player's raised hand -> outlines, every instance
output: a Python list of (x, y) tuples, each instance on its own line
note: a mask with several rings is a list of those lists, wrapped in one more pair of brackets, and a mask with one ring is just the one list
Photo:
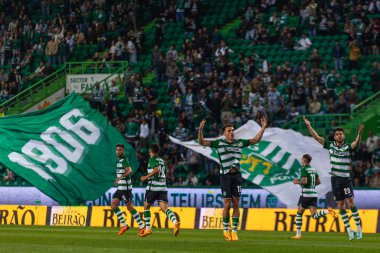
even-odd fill
[(358, 130), (360, 134), (361, 134), (364, 128), (364, 124), (360, 124), (358, 127)]
[(310, 121), (307, 119), (305, 118), (307, 117), (303, 116), (303, 119), (306, 125), (307, 126), (311, 126)]
[(203, 129), (206, 122), (206, 119), (203, 119), (200, 124), (199, 126), (199, 130), (202, 130)]
[(265, 117), (262, 117), (261, 120), (261, 127), (266, 128), (267, 126), (267, 121)]
[(299, 184), (299, 180), (298, 179), (294, 179), (293, 182), (293, 184)]

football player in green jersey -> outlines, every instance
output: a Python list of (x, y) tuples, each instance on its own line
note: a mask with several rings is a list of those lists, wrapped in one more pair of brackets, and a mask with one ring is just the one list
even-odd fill
[(304, 154), (302, 160), (301, 179), (294, 179), (293, 183), (301, 185), (302, 189), (302, 192), (298, 202), (298, 209), (296, 217), (296, 224), (297, 234), (291, 239), (301, 239), (302, 216), (306, 208), (309, 208), (313, 219), (318, 219), (330, 213), (334, 218), (338, 215), (330, 208), (317, 212), (316, 208), (317, 204), (318, 195), (316, 191), (315, 187), (321, 183), (320, 179), (316, 170), (316, 169), (309, 165), (312, 159), (312, 157), (308, 154)]
[(166, 180), (166, 175), (167, 169), (164, 160), (158, 156), (159, 150), (159, 145), (155, 143), (151, 143), (149, 147), (149, 151), (150, 157), (148, 164), (147, 175), (140, 177), (141, 181), (148, 181), (148, 184), (146, 188), (144, 207), (144, 219), (146, 226), (144, 233), (142, 236), (146, 236), (152, 234), (152, 231), (150, 221), (151, 214), (150, 212), (150, 208), (156, 200), (159, 205), (162, 212), (166, 214), (169, 219), (170, 219), (174, 226), (174, 234), (176, 237), (179, 233), (180, 223), (177, 219), (176, 215), (168, 207), (168, 202)]
[(124, 155), (124, 144), (117, 144), (116, 147), (117, 162), (116, 163), (116, 173), (117, 177), (114, 183), (115, 186), (117, 186), (117, 191), (113, 195), (111, 203), (111, 208), (116, 215), (122, 226), (118, 235), (122, 235), (129, 227), (126, 223), (122, 213), (119, 206), (121, 199), (125, 204), (128, 210), (139, 225), (139, 231), (138, 235), (142, 235), (144, 232), (144, 225), (140, 216), (140, 215), (134, 207), (132, 201), (133, 196), (132, 195), (131, 172), (132, 172), (128, 159)]
[(364, 128), (363, 124), (359, 125), (358, 129), (358, 133), (354, 141), (350, 144), (345, 142), (345, 137), (343, 128), (336, 128), (333, 135), (334, 141), (330, 142), (319, 136), (315, 130), (311, 127), (310, 121), (303, 117), (305, 123), (313, 138), (320, 143), (323, 147), (329, 151), (331, 168), (331, 183), (335, 201), (336, 201), (341, 217), (349, 236), (349, 240), (353, 240), (355, 236), (355, 232), (351, 229), (348, 216), (346, 210), (346, 204), (351, 210), (357, 229), (357, 239), (362, 239), (362, 232), (359, 214), (354, 202), (354, 196), (352, 182), (350, 177), (351, 161), (351, 151), (357, 147), (360, 142), (362, 132)]
[[(200, 145), (207, 146), (216, 149), (219, 157), (220, 165), (220, 177), (221, 189), (224, 201), (223, 218), (223, 233), (226, 240), (231, 241), (238, 241), (237, 230), (239, 223), (240, 212), (239, 207), (239, 203), (242, 187), (242, 177), (240, 169), (240, 161), (243, 148), (257, 143), (261, 140), (267, 125), (267, 120), (263, 116), (261, 119), (261, 128), (254, 138), (250, 139), (235, 139), (234, 129), (233, 125), (227, 125), (222, 128), (223, 133), (225, 138), (212, 141), (204, 140), (202, 130), (206, 122), (205, 118), (200, 124), (198, 132), (198, 141)], [(232, 224), (232, 232), (229, 231), (230, 221), (230, 212), (231, 204), (233, 205)]]

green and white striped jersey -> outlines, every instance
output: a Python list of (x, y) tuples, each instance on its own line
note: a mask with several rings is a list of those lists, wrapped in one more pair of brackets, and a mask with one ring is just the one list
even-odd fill
[(232, 143), (228, 143), (226, 139), (219, 139), (210, 142), (211, 144), (211, 148), (215, 148), (218, 154), (220, 162), (221, 167), (220, 168), (220, 174), (226, 174), (230, 171), (232, 166), (236, 166), (236, 167), (240, 168), (240, 162), (242, 154), (242, 149), (245, 147), (249, 146), (249, 140), (245, 139), (235, 139)]
[(341, 177), (350, 177), (351, 154), (351, 147), (349, 144), (345, 143), (344, 142), (342, 146), (337, 146), (335, 142), (325, 141), (325, 143), (324, 148), (328, 149), (330, 157), (331, 169), (331, 173), (336, 176)]
[(307, 183), (306, 185), (302, 185), (302, 196), (307, 197), (318, 197), (318, 195), (315, 188), (316, 184), (316, 180), (318, 176), (316, 169), (308, 165), (309, 166), (306, 166), (302, 167), (301, 172), (301, 177), (307, 177)]
[(148, 184), (146, 188), (146, 190), (151, 191), (167, 191), (166, 180), (166, 167), (165, 163), (162, 158), (158, 157), (159, 156), (155, 156), (151, 158), (150, 157), (148, 164), (148, 168), (147, 170), (148, 174), (152, 172), (155, 167), (158, 167), (159, 173), (154, 175), (148, 179)]
[[(130, 167), (130, 165), (128, 160), (129, 159), (125, 157), (121, 159), (118, 159), (116, 167), (116, 171), (117, 177), (119, 177), (123, 175), (126, 171), (125, 167)], [(119, 190), (132, 190), (131, 176), (131, 172), (129, 175), (119, 180), (117, 188)]]

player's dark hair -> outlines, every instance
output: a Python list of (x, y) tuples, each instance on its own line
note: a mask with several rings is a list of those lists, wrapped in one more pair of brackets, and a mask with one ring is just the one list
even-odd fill
[(231, 127), (235, 127), (231, 124), (227, 124), (222, 127), (222, 132), (224, 132), (226, 128)]
[(334, 134), (338, 131), (340, 131), (344, 133), (344, 129), (339, 127), (337, 128), (335, 128), (333, 134), (336, 135)]
[(158, 144), (156, 143), (151, 143), (149, 147), (149, 148), (154, 154), (158, 154), (159, 150), (160, 149)]
[(124, 149), (124, 145), (120, 143), (115, 146), (117, 147), (115, 148), (120, 147)]
[(306, 159), (308, 162), (309, 164), (311, 162), (312, 158), (310, 154), (304, 154), (302, 158)]

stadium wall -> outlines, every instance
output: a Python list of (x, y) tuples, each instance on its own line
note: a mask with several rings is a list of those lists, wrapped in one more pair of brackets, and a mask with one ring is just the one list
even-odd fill
[[(39, 225), (62, 226), (80, 226), (103, 227), (119, 227), (120, 223), (109, 207), (101, 206), (36, 206), (0, 205), (0, 225)], [(240, 219), (241, 220), (239, 229), (244, 230), (269, 231), (295, 231), (295, 225), (296, 209), (274, 208), (242, 208)], [(222, 208), (202, 208), (180, 207), (174, 207), (170, 209), (176, 214), (178, 219), (181, 223), (181, 227), (185, 229), (222, 229)], [(305, 211), (302, 231), (315, 232), (344, 232), (345, 228), (340, 218), (333, 218), (330, 214), (318, 220), (312, 219), (309, 211)], [(364, 233), (380, 233), (379, 226), (379, 209), (367, 209), (365, 210), (359, 210)], [(151, 223), (153, 227), (162, 228), (172, 228), (172, 224), (165, 214), (160, 211), (158, 207), (152, 207)], [(127, 222), (131, 227), (138, 228), (125, 206), (119, 207), (127, 218)], [(349, 210), (350, 224), (355, 229), (355, 224)], [(136, 207), (137, 211), (143, 214), (143, 207)]]

